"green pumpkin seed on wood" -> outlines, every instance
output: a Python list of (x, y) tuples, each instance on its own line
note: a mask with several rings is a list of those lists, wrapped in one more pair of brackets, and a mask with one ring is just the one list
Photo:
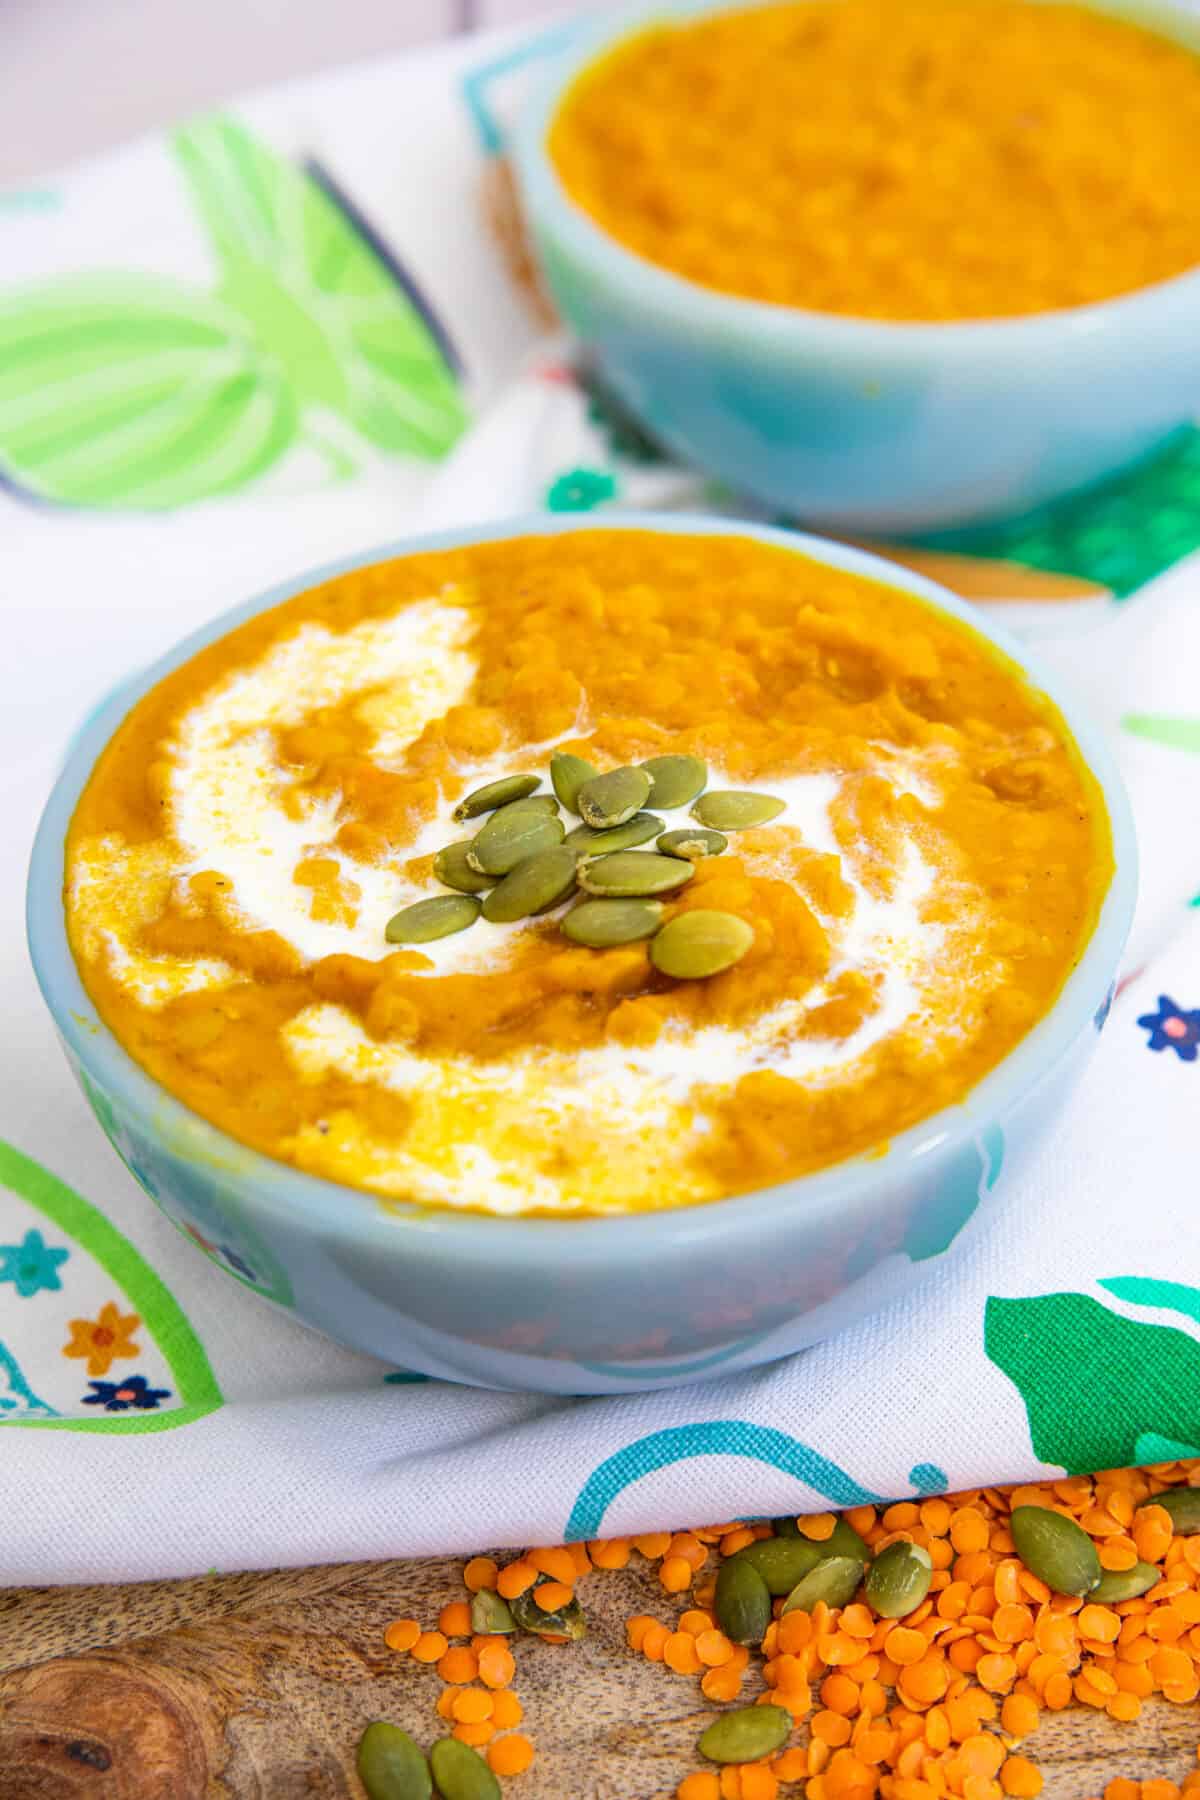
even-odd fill
[(473, 840), (467, 854), (468, 864), (482, 873), (498, 876), (506, 875), (524, 859), (555, 847), (563, 842), (565, 831), (560, 820), (535, 812), (505, 808), (494, 813)]
[(690, 828), (680, 828), (665, 832), (657, 839), (657, 847), (660, 852), (695, 862), (707, 857), (719, 854), (727, 848), (728, 840), (722, 833), (698, 826)]
[(1027, 1568), (1054, 1592), (1071, 1596), (1090, 1595), (1103, 1577), (1094, 1541), (1075, 1521), (1050, 1509), (1033, 1506), (1022, 1506), (1012, 1510), (1010, 1528), (1018, 1557)]
[(356, 1755), (357, 1771), (369, 1800), (430, 1800), (432, 1793), (432, 1779), (426, 1758), (409, 1734), (389, 1722), (377, 1721), (368, 1725), (360, 1738)]
[(772, 1618), (771, 1594), (761, 1573), (751, 1564), (733, 1556), (722, 1563), (716, 1578), (713, 1608), (717, 1624), (731, 1642), (742, 1644), (759, 1644)]
[(1105, 1571), (1096, 1587), (1090, 1590), (1088, 1598), (1091, 1603), (1113, 1606), (1141, 1596), (1163, 1579), (1163, 1570), (1152, 1564), (1139, 1561), (1131, 1569), (1116, 1571)]
[(643, 844), (658, 836), (662, 832), (663, 821), (651, 813), (639, 812), (622, 825), (603, 830), (580, 824), (568, 833), (565, 841), (581, 856), (597, 856)]
[(521, 860), (485, 897), (482, 908), (484, 918), (494, 923), (512, 923), (550, 909), (567, 898), (575, 886), (576, 861), (572, 852), (560, 845)]
[(580, 788), (599, 774), (595, 766), (583, 758), (569, 752), (554, 752), (551, 758), (550, 769), (551, 783), (558, 798), (568, 810), (578, 815), (577, 797)]
[(452, 817), (459, 822), (472, 818), (533, 794), (540, 784), (540, 776), (521, 774), (499, 779), (470, 792), (455, 806)]
[(433, 1775), (441, 1800), (502, 1800), (502, 1791), (496, 1776), (477, 1751), (453, 1736), (439, 1739), (433, 1746), (430, 1755)]
[(434, 897), (416, 902), (402, 909), (388, 921), (384, 932), (387, 942), (394, 944), (417, 944), (435, 941), (461, 931), (473, 925), (480, 915), (481, 905), (477, 898), (464, 894), (454, 894)]
[(523, 1631), (542, 1636), (560, 1636), (578, 1640), (586, 1634), (586, 1619), (578, 1599), (574, 1597), (562, 1607), (553, 1611), (545, 1611), (535, 1600), (535, 1586), (510, 1600), (510, 1608), (514, 1621)]
[(436, 853), (433, 866), (435, 877), (445, 885), (467, 894), (484, 893), (492, 886), (495, 878), (476, 871), (467, 861), (467, 853), (473, 840), (459, 840), (444, 847)]
[(628, 764), (594, 777), (581, 785), (576, 794), (576, 808), (585, 823), (597, 829), (607, 829), (622, 824), (647, 804), (652, 778), (643, 770)]
[(571, 941), (593, 949), (602, 949), (626, 944), (650, 937), (659, 929), (662, 919), (662, 905), (654, 900), (636, 899), (594, 899), (580, 901), (562, 920), (561, 929)]
[(647, 896), (672, 890), (685, 884), (694, 874), (692, 865), (674, 858), (660, 856), (656, 853), (631, 850), (608, 854), (581, 862), (578, 875), (579, 886), (589, 894), (608, 897), (630, 897)]
[(707, 1760), (720, 1764), (738, 1764), (755, 1762), (781, 1748), (791, 1733), (793, 1721), (790, 1712), (771, 1703), (746, 1707), (722, 1714), (707, 1728), (698, 1741), (697, 1749)]
[(702, 792), (707, 778), (707, 768), (702, 759), (689, 755), (676, 754), (649, 758), (640, 765), (651, 778), (652, 784), (648, 804), (668, 810), (688, 804)]
[(799, 1610), (811, 1612), (820, 1600), (832, 1608), (845, 1606), (852, 1601), (864, 1576), (864, 1563), (857, 1558), (840, 1556), (825, 1557), (798, 1582), (786, 1599), (782, 1613)]
[(653, 964), (662, 973), (677, 979), (703, 979), (719, 974), (740, 961), (754, 943), (754, 931), (747, 922), (732, 914), (695, 908), (671, 920), (653, 940), (650, 953)]
[(753, 828), (769, 823), (786, 810), (786, 802), (772, 796), (745, 791), (715, 790), (702, 795), (691, 809), (691, 815), (702, 825), (723, 833)]
[(823, 1559), (823, 1547), (798, 1536), (783, 1536), (761, 1539), (737, 1552), (734, 1560), (747, 1562), (761, 1575), (771, 1595), (778, 1597), (790, 1594), (800, 1580)]
[(866, 1578), (865, 1589), (867, 1601), (881, 1617), (895, 1619), (904, 1617), (922, 1603), (928, 1593), (932, 1579), (932, 1563), (928, 1551), (918, 1545), (902, 1540), (897, 1540), (883, 1549), (876, 1558)]
[(483, 1635), (512, 1633), (518, 1628), (508, 1604), (497, 1591), (486, 1589), (479, 1589), (473, 1594), (470, 1605), (470, 1620), (473, 1633)]

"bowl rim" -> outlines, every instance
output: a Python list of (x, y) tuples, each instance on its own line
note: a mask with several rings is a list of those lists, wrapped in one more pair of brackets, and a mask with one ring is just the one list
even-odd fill
[[(1020, 355), (1150, 325), (1147, 314), (1189, 305), (1200, 292), (1200, 264), (1157, 282), (1091, 303), (1031, 314), (948, 321), (894, 321), (820, 312), (728, 293), (705, 286), (656, 263), (614, 237), (569, 196), (548, 153), (546, 141), (551, 120), (568, 87), (584, 68), (628, 37), (658, 21), (750, 9), (763, 0), (634, 0), (615, 15), (584, 17), (565, 43), (559, 38), (547, 51), (548, 67), (519, 112), (511, 137), (512, 158), (536, 234), (544, 219), (580, 262), (604, 265), (613, 280), (640, 288), (643, 303), (675, 313), (682, 329), (708, 333), (739, 328), (766, 350), (800, 349), (922, 359), (930, 355), (971, 357), (989, 353)], [(1082, 0), (1086, 7), (1158, 32), (1200, 56), (1200, 19), (1183, 0)]]
[[(933, 1154), (958, 1151), (990, 1122), (1003, 1116), (1054, 1070), (1106, 1006), (1132, 919), (1137, 886), (1135, 829), (1121, 778), (1106, 738), (1037, 655), (933, 581), (860, 550), (799, 533), (708, 515), (617, 512), (595, 515), (531, 515), (423, 534), (346, 556), (282, 582), (218, 615), (118, 688), (88, 717), (70, 747), (39, 822), (27, 880), (27, 933), (33, 968), (44, 999), (68, 1051), (93, 1081), (173, 1152), (231, 1180), (257, 1210), (361, 1246), (419, 1256), (423, 1245), (478, 1271), (527, 1269), (533, 1257), (553, 1265), (619, 1265), (656, 1248), (718, 1249), (730, 1234), (777, 1233), (799, 1209), (812, 1224), (865, 1207)], [(960, 1099), (877, 1148), (767, 1188), (648, 1213), (554, 1218), (476, 1213), (401, 1201), (309, 1174), (241, 1143), (198, 1114), (139, 1066), (100, 1017), (80, 978), (67, 938), (64, 901), (65, 833), (98, 756), (133, 705), (172, 670), (247, 620), (340, 575), (399, 557), (487, 542), (564, 535), (581, 530), (745, 537), (890, 586), (955, 618), (992, 646), (1055, 705), (1100, 791), (1112, 837), (1114, 872), (1090, 936), (1052, 1006), (1001, 1061)]]

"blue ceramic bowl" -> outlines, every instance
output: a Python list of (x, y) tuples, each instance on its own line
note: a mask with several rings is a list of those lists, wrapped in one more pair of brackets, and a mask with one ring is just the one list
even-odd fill
[(107, 1135), (140, 1184), (175, 1223), (220, 1251), (227, 1272), (333, 1338), (409, 1369), (476, 1385), (576, 1394), (639, 1390), (749, 1367), (809, 1345), (913, 1284), (1009, 1177), (1050, 1122), (1096, 1041), (1129, 925), (1136, 886), (1133, 830), (1117, 771), (1103, 739), (1027, 652), (936, 585), (860, 552), (789, 534), (706, 518), (614, 515), (611, 528), (744, 535), (880, 580), (942, 609), (992, 641), (1056, 702), (1105, 793), (1118, 869), (1090, 942), (1052, 1010), (963, 1102), (908, 1131), (879, 1153), (738, 1198), (648, 1216), (564, 1221), (486, 1217), (380, 1203), (370, 1194), (317, 1179), (242, 1146), (177, 1101), (135, 1063), (98, 1017), (69, 952), (63, 911), (64, 841), (71, 818), (98, 756), (131, 706), (166, 674), (242, 621), (342, 572), (406, 552), (582, 528), (579, 519), (541, 517), (444, 533), (383, 549), (302, 576), (225, 615), (120, 690), (81, 730), (42, 818), (29, 874), (28, 925), (34, 967), (70, 1062)]
[[(1005, 321), (921, 325), (854, 320), (723, 295), (662, 269), (620, 245), (568, 198), (545, 151), (547, 128), (567, 86), (582, 67), (632, 29), (682, 15), (729, 9), (706, 0), (658, 0), (581, 31), (522, 115), (511, 144), (526, 214), (545, 276), (561, 314), (629, 408), (663, 444), (735, 488), (787, 514), (840, 531), (904, 533), (1014, 515), (1090, 484), (1148, 455), (1200, 410), (1200, 269), (1109, 302)], [(1166, 0), (1113, 0), (1109, 7), (1200, 50), (1200, 16)]]

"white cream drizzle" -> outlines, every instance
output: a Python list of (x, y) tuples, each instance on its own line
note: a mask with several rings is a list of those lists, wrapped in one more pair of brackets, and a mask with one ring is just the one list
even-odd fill
[[(331, 1003), (309, 1006), (286, 1028), (285, 1044), (301, 1081), (332, 1072), (409, 1097), (413, 1123), (402, 1144), (372, 1140), (358, 1118), (304, 1130), (289, 1148), (301, 1163), (333, 1175), (346, 1166), (384, 1192), (499, 1211), (625, 1209), (661, 1177), (665, 1137), (693, 1147), (707, 1127), (698, 1097), (764, 1067), (810, 1085), (845, 1079), (885, 1036), (920, 1025), (945, 934), (920, 916), (937, 873), (912, 839), (905, 843), (889, 898), (874, 896), (841, 852), (830, 815), (843, 777), (818, 771), (754, 783), (787, 802), (781, 819), (811, 850), (835, 856), (855, 898), (849, 919), (822, 919), (835, 951), (829, 974), (805, 1001), (788, 1000), (744, 1025), (665, 1035), (647, 1048), (610, 1044), (573, 1054), (535, 1049), (479, 1064), (467, 1057), (433, 1059), (369, 1036), (353, 1014)], [(360, 862), (336, 846), (339, 797), (317, 799), (299, 819), (285, 811), (280, 798), (301, 773), (276, 761), (273, 734), (362, 694), (357, 716), (373, 728), (372, 759), (395, 768), (424, 726), (467, 698), (474, 678), (469, 613), (433, 597), (339, 633), (307, 623), (253, 664), (210, 689), (183, 715), (168, 751), (175, 879), (215, 870), (231, 883), (230, 909), (247, 928), (275, 931), (309, 961), (340, 952), (376, 960), (390, 953), (383, 927), (398, 908), (435, 890), (406, 876), (403, 865), (473, 831), (449, 816), (459, 794), (517, 768), (545, 771), (554, 740), (461, 768), (459, 788), (387, 868)], [(221, 962), (144, 956), (129, 942), (140, 919), (127, 910), (103, 936), (114, 971), (145, 1007), (234, 977)], [(827, 999), (838, 976), (853, 969), (878, 980), (878, 1004), (852, 1036), (839, 1041), (795, 1035), (807, 1012)], [(522, 928), (480, 921), (468, 931), (423, 947), (433, 975), (501, 967)], [(129, 859), (121, 845), (85, 846), (74, 873), (75, 898), (100, 931)], [(330, 858), (360, 893), (353, 925), (312, 918), (311, 891), (293, 880), (298, 862), (315, 855)], [(935, 808), (939, 790), (933, 773), (945, 750), (908, 757), (881, 746), (878, 771), (896, 790)], [(529, 1147), (564, 1141), (599, 1146), (568, 1184), (537, 1169)], [(705, 1178), (694, 1157), (674, 1185), (679, 1198), (705, 1196)], [(470, 1110), (472, 1142), (452, 1141), (462, 1107)], [(710, 787), (744, 785), (710, 767)], [(619, 1193), (609, 1177), (614, 1158), (620, 1161)], [(587, 736), (584, 720), (562, 737)]]

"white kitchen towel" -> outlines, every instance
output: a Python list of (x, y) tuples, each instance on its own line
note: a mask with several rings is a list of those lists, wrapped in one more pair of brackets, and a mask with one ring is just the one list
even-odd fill
[[(270, 1266), (256, 1242), (178, 1233), (114, 1157), (68, 1073), (28, 968), (21, 917), (24, 870), (38, 813), (73, 729), (106, 690), (203, 620), (288, 574), (433, 523), (532, 508), (694, 504), (696, 478), (663, 462), (552, 347), (539, 349), (478, 218), (478, 150), (460, 80), (476, 49), (443, 51), (273, 94), (0, 203), (0, 577), (7, 642), (0, 713), (0, 812), (8, 853), (0, 886), (0, 1503), (0, 1583), (95, 1581), (531, 1543), (838, 1505), (1055, 1471), (1200, 1455), (1200, 1230), (1192, 1201), (1200, 1075), (1200, 565), (1182, 559), (1131, 595), (1009, 610), (1065, 667), (1115, 736), (1144, 845), (1144, 893), (1125, 979), (1088, 1075), (1035, 1169), (935, 1262), (913, 1295), (811, 1352), (750, 1374), (650, 1395), (569, 1401), (458, 1389), (337, 1349), (255, 1298), (274, 1293)], [(1160, 523), (1145, 499), (1147, 541)]]

